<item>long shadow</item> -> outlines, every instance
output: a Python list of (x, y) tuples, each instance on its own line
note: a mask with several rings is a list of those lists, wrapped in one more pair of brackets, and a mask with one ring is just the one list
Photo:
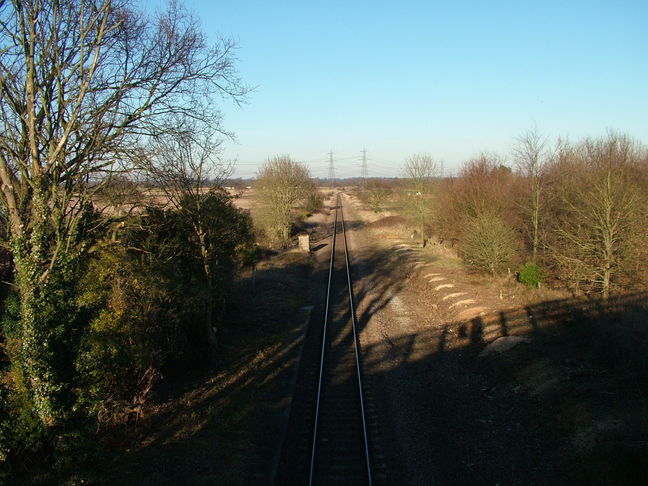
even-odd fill
[(286, 299), (308, 303), (312, 299), (304, 294), (307, 280), (324, 281), (324, 275), (316, 268), (306, 276), (302, 263), (288, 263), (284, 268), (258, 269), (256, 276), (256, 290), (252, 292), (249, 280), (239, 282), (242, 312), (246, 317), (235, 326), (228, 327), (220, 336), (221, 342), (212, 369), (195, 376), (188, 385), (180, 379), (176, 385), (170, 384), (150, 422), (139, 426), (140, 434), (126, 436), (121, 443), (110, 444), (117, 454), (105, 461), (98, 475), (98, 483), (136, 485), (195, 484), (267, 484), (272, 477), (278, 437), (283, 434), (282, 425), (296, 364), (300, 356), (307, 314)]
[[(335, 437), (346, 437), (352, 432), (361, 442), (359, 422), (350, 416), (338, 416), (330, 413), (331, 408), (336, 409), (339, 399), (356, 401), (360, 397), (352, 391), (357, 389), (355, 367), (349, 359), (353, 349), (348, 300), (346, 271), (344, 265), (344, 244), (342, 239), (338, 238), (331, 283), (332, 301), (327, 319), (326, 344), (327, 351), (323, 371), (322, 405), (318, 430), (324, 434), (317, 441), (318, 447), (316, 474), (330, 475), (339, 467), (353, 476), (346, 479), (348, 485), (363, 476), (363, 467), (350, 466), (351, 457), (358, 454), (355, 439), (340, 445)], [(314, 437), (314, 421), (320, 362), (325, 311), (326, 285), (320, 285), (320, 306), (316, 306), (305, 344), (295, 395), (277, 474), (274, 484), (281, 485), (304, 484), (308, 483), (311, 447)], [(318, 232), (321, 237), (333, 237), (333, 224)], [(361, 222), (345, 221), (347, 231), (361, 226)], [(328, 273), (328, 258), (330, 254), (327, 249), (325, 266)], [(340, 235), (343, 227), (339, 224), (335, 233)], [(339, 421), (345, 424), (340, 431)], [(352, 416), (357, 408), (348, 412)], [(347, 465), (341, 467), (340, 461)]]
[[(647, 474), (648, 447), (641, 438), (648, 430), (648, 424), (633, 415), (636, 408), (645, 410), (648, 396), (648, 329), (645, 318), (648, 307), (648, 293), (642, 292), (609, 299), (575, 298), (548, 301), (518, 309), (445, 324), (441, 326), (385, 336), (388, 345), (382, 343), (363, 348), (365, 374), (373, 379), (374, 387), (382, 387), (379, 415), (393, 418), (390, 431), (390, 420), (383, 420), (385, 443), (394, 450), (387, 453), (397, 472), (395, 480), (386, 484), (634, 484)], [(371, 289), (358, 292), (356, 303), (367, 311), (358, 320), (364, 328), (404, 286), (390, 255), (377, 255), (364, 261), (363, 279), (372, 283)], [(587, 417), (594, 423), (606, 424), (608, 411), (617, 421), (627, 411), (627, 423), (615, 429), (605, 446), (591, 445), (574, 453), (564, 424), (555, 418), (557, 408), (560, 417), (568, 416), (581, 421), (579, 407), (588, 407)], [(494, 341), (512, 336), (527, 336), (532, 342), (489, 358), (481, 358), (480, 353)], [(540, 384), (523, 395), (521, 390), (530, 385), (517, 375), (515, 366), (523, 366)], [(397, 367), (384, 366), (389, 356), (397, 356)], [(594, 433), (574, 426), (568, 433)], [(512, 382), (509, 395), (491, 390), (505, 389)], [(598, 383), (601, 375), (615, 377)], [(430, 345), (423, 352), (421, 343)]]
[[(382, 425), (374, 432), (382, 460), (390, 463), (390, 474), (380, 484), (635, 484), (648, 476), (648, 447), (642, 437), (648, 433), (648, 422), (633, 410), (645, 410), (648, 405), (648, 328), (645, 324), (648, 307), (648, 292), (639, 292), (605, 300), (598, 298), (572, 298), (555, 300), (429, 328), (383, 335), (383, 342), (363, 348), (362, 354), (368, 392), (376, 396), (374, 418)], [(400, 259), (393, 251), (379, 250), (354, 256), (354, 275), (366, 282), (357, 289), (355, 298), (361, 332), (406, 286)], [(603, 438), (602, 443), (574, 449), (571, 434), (592, 434), (611, 420), (623, 424)], [(499, 339), (525, 335), (525, 343), (506, 351), (479, 357), (483, 350)], [(576, 424), (564, 432), (566, 416)], [(516, 367), (523, 367), (524, 374), (518, 376)]]
[[(549, 301), (519, 309), (456, 322), (388, 333), (383, 341), (362, 347), (363, 369), (372, 419), (373, 450), (384, 467), (376, 484), (531, 484), (637, 484), (645, 469), (646, 446), (641, 434), (647, 429), (640, 421), (637, 430), (574, 447), (573, 431), (595, 421), (609, 406), (618, 416), (620, 404), (646, 403), (648, 392), (648, 332), (645, 323), (648, 293), (637, 293), (610, 299), (566, 299)], [(254, 335), (254, 326), (272, 326), (262, 320), (230, 334), (226, 344), (235, 358), (221, 364), (221, 371), (186, 395), (182, 407), (162, 408), (156, 419), (162, 425), (131, 451), (125, 451), (105, 467), (106, 483), (143, 484), (268, 484), (282, 432), (271, 424), (285, 413), (294, 368), (304, 339), (322, 329), (313, 324), (305, 333), (298, 318), (282, 323), (281, 332), (260, 338), (248, 347), (240, 343)], [(354, 290), (359, 332), (377, 324), (373, 321), (405, 287), (405, 273), (400, 256), (387, 250), (368, 251), (352, 255), (353, 275), (364, 283)], [(479, 354), (499, 337), (530, 336), (531, 345), (522, 344), (505, 353), (480, 359)], [(327, 273), (318, 267), (311, 275), (310, 301), (322, 300)], [(257, 287), (277, 281), (294, 286), (290, 265), (283, 274), (257, 274)], [(521, 378), (540, 367), (547, 376), (534, 388)], [(321, 319), (324, 310), (315, 306), (312, 323)], [(569, 382), (584, 379), (592, 389)], [(571, 409), (589, 407), (581, 416)], [(351, 221), (348, 230), (363, 226)], [(604, 378), (602, 390), (593, 385)], [(608, 431), (594, 428), (591, 434)], [(126, 472), (114, 474), (118, 466)], [(241, 440), (239, 429), (247, 430)]]

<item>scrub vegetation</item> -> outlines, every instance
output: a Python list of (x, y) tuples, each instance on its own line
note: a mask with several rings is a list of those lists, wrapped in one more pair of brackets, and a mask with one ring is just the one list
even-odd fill
[[(249, 89), (237, 78), (230, 40), (220, 39), (210, 46), (191, 15), (175, 2), (154, 16), (139, 12), (134, 2), (67, 0), (56, 2), (0, 2), (0, 99), (0, 179), (2, 183), (2, 236), (9, 253), (4, 297), (0, 357), (2, 389), (0, 395), (0, 461), (3, 478), (31, 477), (31, 481), (63, 482), (72, 469), (93, 458), (96, 433), (115, 423), (136, 419), (154, 386), (171, 366), (190, 367), (213, 358), (234, 275), (253, 240), (251, 217), (237, 208), (220, 184), (227, 171), (218, 162), (220, 140), (229, 136), (222, 128), (215, 101), (224, 97), (241, 103)], [(138, 179), (165, 197), (146, 198)]]
[(535, 128), (519, 137), (509, 165), (499, 156), (485, 153), (463, 165), (457, 177), (437, 177), (427, 192), (422, 191), (408, 164), (401, 184), (400, 201), (394, 200), (393, 207), (403, 209), (416, 233), (424, 231), (421, 241), (431, 235), (438, 243), (454, 248), (469, 267), (494, 274), (518, 273), (520, 280), (536, 288), (543, 280), (555, 288), (566, 288), (575, 295), (590, 294), (607, 298), (615, 292), (646, 289), (648, 278), (644, 269), (648, 248), (648, 151), (637, 142), (624, 135), (611, 132), (604, 136), (575, 143), (559, 140), (552, 148)]

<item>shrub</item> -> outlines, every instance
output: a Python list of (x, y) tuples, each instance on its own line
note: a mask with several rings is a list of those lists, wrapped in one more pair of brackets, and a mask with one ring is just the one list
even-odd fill
[(321, 210), (323, 203), (321, 195), (317, 189), (313, 187), (313, 190), (308, 196), (306, 200), (304, 208), (307, 213), (311, 214)]
[(78, 400), (79, 405), (88, 415), (97, 417), (101, 421), (111, 420), (147, 395), (152, 380), (165, 363), (167, 357), (175, 351), (175, 338), (178, 334), (179, 326), (176, 309), (179, 304), (169, 291), (170, 283), (157, 266), (142, 263), (119, 244), (109, 246), (96, 253), (84, 277), (79, 283), (78, 304), (90, 321), (88, 328), (80, 342), (79, 350), (75, 364), (80, 384)]
[(532, 262), (528, 262), (519, 268), (518, 275), (518, 280), (522, 283), (526, 284), (531, 287), (539, 288), (541, 283), (546, 277), (545, 273), (539, 265)]
[(392, 193), (391, 188), (387, 182), (379, 180), (372, 180), (367, 183), (366, 190), (361, 192), (363, 202), (369, 205), (371, 209), (374, 213), (379, 213), (383, 211), (385, 203), (387, 202)]
[(303, 207), (310, 195), (317, 191), (311, 178), (310, 171), (303, 165), (294, 161), (288, 156), (277, 156), (267, 160), (259, 171), (256, 184), (256, 188), (258, 192), (258, 200), (261, 210), (258, 214), (261, 218), (261, 223), (274, 245), (281, 246), (289, 242), (293, 219), (293, 211), (295, 207)]
[[(26, 464), (32, 464), (37, 457), (43, 457), (47, 455), (48, 443), (45, 427), (32, 412), (25, 395), (19, 393), (2, 383), (0, 387), (0, 464), (6, 461), (14, 472), (25, 473)], [(2, 482), (2, 475), (0, 475), (0, 482)]]
[(482, 270), (486, 270), (494, 274), (508, 267), (515, 258), (518, 250), (518, 245), (514, 231), (496, 214), (488, 212), (480, 214), (469, 221), (465, 228), (463, 243), (461, 250), (464, 260), (469, 264)]

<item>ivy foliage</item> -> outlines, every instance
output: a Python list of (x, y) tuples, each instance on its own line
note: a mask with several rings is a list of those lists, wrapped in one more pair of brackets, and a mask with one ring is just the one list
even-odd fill
[[(0, 394), (0, 463), (24, 464), (30, 461), (71, 465), (69, 454), (76, 455), (74, 443), (82, 443), (98, 429), (136, 417), (150, 398), (154, 385), (172, 367), (188, 368), (207, 358), (214, 351), (204, 336), (204, 324), (209, 301), (218, 312), (210, 312), (210, 325), (217, 329), (221, 324), (237, 268), (248, 263), (249, 248), (254, 248), (250, 215), (236, 208), (225, 191), (215, 190), (200, 196), (200, 202), (187, 198), (179, 209), (148, 208), (141, 214), (124, 218), (92, 244), (92, 250), (56, 268), (49, 276), (45, 285), (34, 288), (30, 307), (25, 305), (26, 290), (11, 293), (5, 301), (2, 328), (3, 345), (0, 349), (1, 378), (4, 385)], [(59, 411), (56, 426), (50, 426), (42, 420), (39, 402)], [(48, 377), (48, 386), (37, 388), (25, 379), (30, 376)], [(48, 395), (40, 402), (34, 398), (34, 388)], [(36, 348), (26, 355), (26, 342), (30, 339)], [(197, 224), (202, 229), (202, 238), (197, 237)], [(97, 227), (109, 229), (108, 220)], [(34, 333), (26, 333), (30, 323)]]

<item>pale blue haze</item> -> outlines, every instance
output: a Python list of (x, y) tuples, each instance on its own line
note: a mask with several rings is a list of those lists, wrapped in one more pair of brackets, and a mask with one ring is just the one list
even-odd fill
[[(238, 159), (236, 176), (252, 176), (267, 156), (284, 153), (309, 164), (314, 176), (327, 177), (328, 151), (334, 151), (337, 176), (359, 176), (361, 149), (367, 148), (369, 176), (396, 176), (409, 154), (426, 151), (441, 161), (449, 173), (483, 150), (507, 156), (517, 135), (535, 125), (552, 140), (559, 136), (577, 140), (585, 136), (598, 136), (613, 128), (648, 144), (648, 1), (436, 2), (308, 2), (284, 2), (187, 0), (185, 4), (200, 17), (205, 32), (232, 37), (238, 42), (239, 70), (244, 82), (257, 87), (243, 108), (223, 102), (224, 126), (236, 134), (238, 143), (227, 142), (224, 156)], [(147, 6), (161, 5), (160, 0), (148, 0)]]

